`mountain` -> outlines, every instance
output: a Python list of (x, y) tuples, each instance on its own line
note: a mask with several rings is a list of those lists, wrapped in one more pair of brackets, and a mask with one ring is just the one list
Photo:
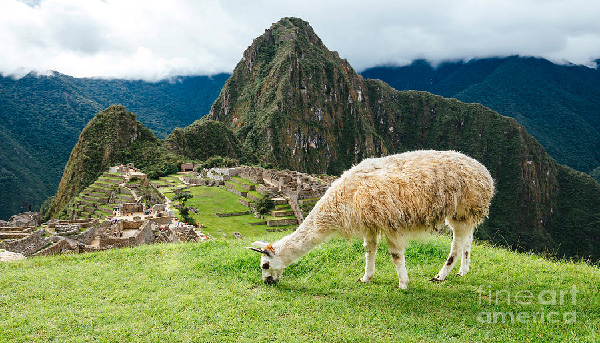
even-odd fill
[(222, 122), (210, 120), (199, 120), (184, 128), (175, 128), (166, 140), (166, 145), (168, 149), (191, 160), (205, 160), (213, 156), (217, 156), (230, 157), (238, 160), (241, 156), (241, 150), (239, 142), (231, 130)]
[(145, 171), (155, 170), (164, 167), (171, 167), (169, 172), (177, 172), (180, 161), (165, 148), (160, 140), (150, 130), (141, 124), (133, 113), (127, 111), (124, 106), (114, 105), (96, 115), (83, 129), (66, 165), (56, 196), (48, 206), (50, 216), (56, 216), (72, 198), (92, 183), (105, 171), (111, 166), (126, 163), (133, 163), (136, 167)]
[(398, 90), (421, 90), (448, 97), (456, 98), (462, 101), (480, 103), (504, 115), (513, 117), (533, 135), (558, 162), (587, 173), (600, 166), (600, 70), (574, 65), (556, 65), (544, 59), (513, 56), (504, 58), (477, 59), (466, 62), (447, 62), (433, 68), (427, 61), (418, 60), (408, 66), (400, 67), (379, 67), (367, 69), (360, 74), (366, 78), (380, 79)]
[(258, 37), (244, 53), (243, 57), (226, 83), (206, 118), (225, 122), (236, 134), (243, 146), (245, 155), (273, 165), (313, 173), (339, 174), (366, 156), (379, 155), (385, 152), (380, 137), (372, 131), (374, 123), (365, 97), (367, 90), (365, 82), (352, 68), (346, 60), (341, 60), (337, 53), (328, 50), (307, 22), (295, 18), (284, 18)]
[(497, 193), (492, 203), (489, 219), (477, 231), (477, 237), (522, 250), (549, 251), (561, 255), (600, 258), (600, 187), (590, 176), (558, 164), (530, 134), (512, 118), (503, 116), (479, 104), (469, 104), (420, 91), (397, 91), (380, 80), (366, 80), (335, 52), (329, 51), (307, 22), (294, 18), (283, 18), (268, 29), (249, 46), (205, 119), (222, 121), (233, 131), (242, 145), (242, 155), (283, 168), (288, 168), (306, 172), (338, 174), (364, 158), (420, 149), (459, 150), (477, 159), (489, 169), (497, 184)]
[(173, 128), (186, 126), (207, 113), (228, 75), (181, 77), (159, 82), (148, 82), (132, 80), (108, 80), (85, 78), (75, 78), (57, 73), (47, 76), (30, 74), (18, 80), (0, 76), (0, 194), (0, 219), (5, 219), (31, 205), (36, 210), (47, 197), (55, 192), (72, 148), (75, 144), (82, 129), (98, 112), (113, 104), (121, 104), (139, 115), (140, 120), (160, 137), (166, 137)]

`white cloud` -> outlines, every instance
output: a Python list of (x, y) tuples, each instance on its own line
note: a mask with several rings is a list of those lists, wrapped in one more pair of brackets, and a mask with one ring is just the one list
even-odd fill
[(339, 51), (358, 70), (379, 64), (405, 64), (416, 58), (426, 58), (434, 61), (518, 54), (583, 64), (600, 57), (600, 2), (593, 0), (456, 0), (452, 2), (442, 0), (416, 1), (324, 1), (320, 0), (290, 1), (227, 1), (205, 0), (200, 1), (112, 0), (48, 0), (21, 2), (14, 0), (0, 0), (0, 71), (4, 74), (21, 74), (30, 71), (56, 70), (69, 75), (156, 79), (178, 74), (209, 74), (231, 71), (253, 39), (281, 17), (294, 16), (307, 20), (330, 49)]

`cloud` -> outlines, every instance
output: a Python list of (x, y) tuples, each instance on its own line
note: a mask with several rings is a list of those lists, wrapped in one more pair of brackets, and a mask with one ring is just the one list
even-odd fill
[(270, 25), (285, 16), (297, 16), (308, 21), (329, 48), (337, 51), (358, 70), (381, 64), (406, 64), (417, 58), (425, 58), (434, 62), (516, 54), (548, 58), (554, 61), (587, 64), (600, 56), (600, 3), (594, 0), (456, 0), (452, 2), (441, 0), (407, 1), (338, 1), (306, 0), (300, 3), (296, 1), (227, 1), (205, 0), (198, 1), (114, 0), (29, 0), (25, 3), (14, 0), (0, 0), (0, 73), (21, 75), (32, 70), (40, 72), (55, 70), (68, 75), (155, 79), (184, 74), (210, 74), (232, 71), (247, 46)]

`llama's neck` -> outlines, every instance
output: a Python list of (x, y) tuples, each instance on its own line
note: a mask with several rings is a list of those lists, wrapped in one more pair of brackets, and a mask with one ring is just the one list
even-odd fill
[(319, 228), (319, 226), (315, 225), (313, 218), (309, 215), (304, 222), (300, 225), (296, 231), (273, 244), (277, 254), (285, 265), (286, 266), (294, 262), (320, 244), (332, 234), (332, 230)]

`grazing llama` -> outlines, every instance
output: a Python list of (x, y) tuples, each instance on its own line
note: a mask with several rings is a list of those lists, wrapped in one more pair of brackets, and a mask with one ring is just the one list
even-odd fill
[(474, 228), (488, 216), (490, 203), (494, 193), (494, 182), (487, 169), (479, 162), (461, 153), (450, 151), (421, 150), (394, 155), (381, 158), (366, 159), (346, 172), (334, 182), (296, 231), (272, 244), (260, 241), (252, 243), (259, 248), (248, 248), (262, 253), (261, 265), (263, 282), (270, 284), (276, 283), (282, 275), (286, 267), (317, 246), (334, 233), (344, 237), (363, 236), (366, 253), (366, 264), (364, 276), (359, 281), (368, 282), (374, 274), (377, 246), (380, 235), (386, 237), (399, 279), (399, 288), (406, 289), (409, 281), (405, 265), (405, 250), (410, 237), (419, 233), (432, 231), (444, 222), (454, 231), (449, 255), (444, 265), (432, 281), (443, 281), (453, 268), (457, 260), (462, 259), (458, 276), (465, 275), (469, 269), (471, 244)]

